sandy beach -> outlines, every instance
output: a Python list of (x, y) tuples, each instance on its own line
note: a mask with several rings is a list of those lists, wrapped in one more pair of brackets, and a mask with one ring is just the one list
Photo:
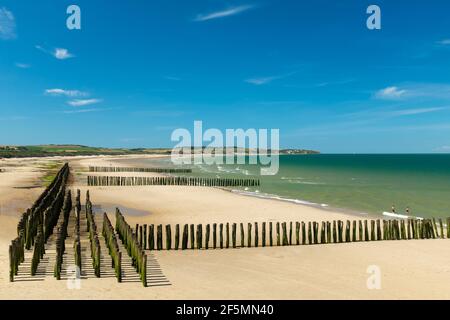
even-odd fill
[[(450, 299), (450, 290), (447, 284), (450, 280), (450, 255), (448, 240), (428, 240), (388, 241), (308, 246), (276, 247), (191, 251), (170, 251), (152, 252), (171, 285), (144, 288), (138, 283), (117, 283), (114, 278), (82, 280), (81, 290), (68, 290), (66, 282), (48, 278), (43, 281), (9, 283), (8, 278), (8, 245), (15, 235), (19, 215), (30, 206), (43, 189), (40, 185), (40, 179), (46, 172), (41, 166), (50, 161), (69, 160), (73, 177), (70, 188), (82, 190), (82, 201), (87, 188), (86, 183), (87, 167), (118, 165), (117, 161), (126, 157), (76, 157), (67, 159), (13, 159), (0, 161), (0, 167), (7, 171), (0, 173), (0, 232), (0, 299), (213, 299)], [(121, 206), (129, 224), (166, 224), (243, 222), (322, 221), (356, 219), (343, 213), (280, 201), (244, 196), (216, 188), (168, 186), (147, 186), (143, 187), (89, 187), (92, 202), (110, 213), (112, 219), (114, 206)], [(381, 273), (381, 289), (369, 290), (366, 284), (370, 275), (367, 271), (370, 266), (377, 266)], [(120, 175), (141, 175), (141, 173), (121, 173)]]

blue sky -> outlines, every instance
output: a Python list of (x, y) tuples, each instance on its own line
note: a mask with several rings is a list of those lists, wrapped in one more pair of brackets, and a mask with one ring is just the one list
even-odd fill
[[(450, 152), (450, 3), (446, 1), (370, 1), (358, 0), (336, 1), (313, 0), (307, 1), (253, 0), (226, 1), (216, 0), (183, 1), (165, 0), (141, 1), (137, 0), (117, 1), (96, 0), (54, 1), (2, 0), (0, 4), (0, 144), (21, 144), (68, 143), (114, 147), (169, 147), (175, 144), (169, 140), (174, 128), (193, 128), (193, 120), (202, 120), (205, 128), (280, 128), (282, 147), (309, 148), (331, 153)], [(66, 8), (73, 3), (79, 5), (82, 13), (82, 30), (69, 31), (66, 27)], [(380, 5), (382, 14), (382, 29), (371, 31), (366, 28), (366, 8), (371, 4)]]

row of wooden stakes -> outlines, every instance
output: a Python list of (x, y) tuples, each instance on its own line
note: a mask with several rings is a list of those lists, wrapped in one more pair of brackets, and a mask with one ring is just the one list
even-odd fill
[(157, 225), (155, 235), (155, 225), (136, 225), (135, 231), (137, 235), (140, 246), (145, 249), (152, 250), (206, 249), (269, 246), (305, 245), (367, 241), (423, 239), (450, 238), (450, 217), (444, 226), (443, 219), (434, 219), (370, 220), (345, 221), (320, 222), (294, 222), (287, 223), (273, 222), (265, 223), (248, 223), (245, 231), (244, 223), (239, 223), (240, 235), (238, 240), (238, 223), (207, 224), (204, 229), (203, 224), (184, 224), (182, 231), (179, 223), (175, 225), (175, 238), (172, 237), (172, 225), (165, 225), (165, 234), (163, 238), (163, 225)]
[(251, 187), (260, 186), (260, 179), (248, 179), (226, 178), (216, 178), (194, 177), (127, 177), (105, 176), (87, 176), (87, 186), (145, 186), (149, 185), (180, 186), (198, 186), (221, 187)]
[(115, 233), (114, 229), (106, 213), (104, 213), (103, 218), (103, 227), (102, 232), (104, 239), (105, 237), (105, 242), (112, 260), (112, 267), (114, 268), (116, 277), (119, 283), (122, 281), (122, 255), (119, 249), (119, 247)]
[(144, 287), (147, 287), (147, 256), (144, 250), (138, 241), (137, 234), (133, 232), (132, 228), (128, 224), (118, 208), (116, 208), (116, 232), (118, 233), (119, 237), (126, 249), (128, 254), (132, 260), (132, 264), (135, 268), (140, 277), (141, 280)]
[(89, 166), (89, 172), (137, 172), (160, 173), (192, 173), (192, 169), (170, 168), (153, 168), (123, 167), (105, 167)]
[(63, 260), (63, 256), (65, 252), (65, 241), (68, 235), (67, 230), (70, 214), (72, 210), (72, 201), (71, 192), (72, 191), (68, 190), (65, 198), (62, 211), (63, 217), (62, 221), (60, 220), (57, 226), (56, 243), (56, 259), (54, 269), (54, 275), (57, 280), (61, 280), (61, 273)]

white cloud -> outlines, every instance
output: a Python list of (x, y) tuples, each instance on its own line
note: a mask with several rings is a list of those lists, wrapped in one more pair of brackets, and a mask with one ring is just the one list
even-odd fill
[(450, 39), (444, 39), (442, 40), (437, 42), (438, 44), (443, 45), (450, 45)]
[(274, 76), (272, 77), (263, 77), (246, 79), (245, 82), (255, 85), (262, 85), (267, 84), (279, 78), (279, 77)]
[(88, 93), (77, 90), (65, 90), (63, 89), (55, 88), (53, 89), (49, 89), (45, 90), (45, 94), (47, 95), (58, 96), (77, 97), (83, 97), (88, 96)]
[(424, 98), (433, 99), (450, 100), (450, 84), (428, 83), (410, 83), (400, 86), (402, 87), (394, 86), (388, 87), (384, 89), (377, 91), (374, 95), (375, 98), (387, 100), (402, 100), (414, 98)]
[(3, 7), (1, 8), (0, 9), (0, 39), (7, 40), (11, 39), (15, 39), (17, 37), (16, 32), (16, 24), (14, 15), (10, 11)]
[(64, 60), (75, 57), (76, 56), (71, 53), (70, 53), (68, 49), (62, 48), (56, 48), (52, 50), (49, 50), (39, 45), (36, 45), (35, 48), (43, 52), (51, 55), (54, 57), (59, 60)]
[(398, 87), (394, 86), (390, 87), (388, 87), (384, 89), (378, 91), (375, 95), (377, 98), (382, 99), (399, 99), (403, 97), (407, 94), (407, 90), (399, 89)]
[(297, 71), (295, 71), (287, 74), (281, 75), (272, 76), (264, 77), (257, 77), (244, 80), (246, 82), (250, 84), (257, 85), (264, 85), (269, 83), (275, 80), (277, 80), (289, 77), (297, 73)]
[(251, 5), (240, 5), (242, 6), (233, 7), (225, 10), (213, 12), (206, 14), (199, 14), (194, 20), (194, 21), (199, 22), (220, 18), (231, 16), (244, 12), (253, 8), (255, 7)]
[(77, 107), (81, 107), (89, 105), (96, 104), (102, 102), (102, 100), (100, 99), (75, 99), (73, 100), (67, 102), (67, 103), (72, 106)]
[(181, 81), (182, 79), (178, 77), (170, 76), (165, 76), (164, 79), (174, 81)]
[(56, 56), (54, 57), (60, 60), (63, 60), (74, 57), (74, 55), (70, 53), (69, 52), (67, 49), (63, 48), (56, 48), (54, 51), (53, 55)]
[(31, 65), (23, 63), (15, 63), (15, 66), (22, 69), (27, 69), (31, 67)]
[(448, 107), (435, 107), (433, 108), (424, 108), (406, 109), (387, 112), (386, 111), (385, 115), (394, 117), (397, 116), (402, 116), (415, 115), (427, 113), (442, 111), (442, 110), (449, 109)]
[(105, 109), (80, 109), (78, 110), (69, 110), (63, 111), (63, 113), (68, 114), (86, 113), (87, 113), (103, 111)]

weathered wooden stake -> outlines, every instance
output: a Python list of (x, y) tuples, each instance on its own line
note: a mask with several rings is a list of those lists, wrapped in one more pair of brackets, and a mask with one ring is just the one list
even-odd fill
[(194, 224), (191, 224), (190, 227), (190, 246), (192, 250), (195, 249), (195, 228)]
[(235, 248), (236, 248), (236, 233), (237, 225), (238, 224), (234, 223), (232, 225), (232, 247)]
[(163, 248), (163, 240), (162, 229), (162, 225), (158, 225), (157, 228), (157, 250), (162, 250)]
[(300, 243), (300, 223), (298, 222), (296, 222), (296, 245), (299, 245)]
[(230, 232), (229, 223), (226, 223), (226, 238), (225, 236), (226, 242), (225, 247), (228, 248), (229, 248), (230, 240)]
[(269, 244), (272, 248), (273, 244), (273, 223), (271, 222), (269, 222)]
[(252, 246), (251, 242), (252, 234), (252, 224), (250, 223), (248, 223), (248, 232), (247, 247), (251, 248), (250, 247)]
[(202, 249), (203, 235), (203, 231), (202, 224), (198, 224), (197, 227), (197, 248), (198, 250)]
[(186, 250), (188, 246), (188, 226), (186, 223), (183, 228), (182, 243), (182, 250)]
[(287, 231), (287, 227), (286, 222), (283, 222), (282, 225), (282, 244), (283, 246), (287, 246), (289, 244), (288, 240)]
[(155, 246), (154, 231), (154, 226), (153, 224), (149, 226), (149, 250), (154, 250)]
[(308, 222), (308, 244), (311, 245), (313, 241), (312, 240), (312, 223), (310, 222)]
[(376, 239), (375, 223), (375, 221), (373, 220), (371, 220), (371, 235), (370, 239), (371, 241), (375, 241)]
[(333, 222), (333, 243), (337, 243), (338, 242), (337, 237), (337, 225), (335, 219)]
[(255, 222), (255, 247), (258, 247), (259, 243), (259, 235), (258, 224), (259, 223)]
[(276, 234), (277, 242), (277, 246), (280, 246), (281, 245), (280, 232), (280, 224), (281, 223), (277, 222), (276, 227)]
[(166, 250), (171, 250), (171, 225), (166, 225)]
[(302, 232), (302, 245), (306, 245), (306, 224), (303, 222), (301, 222)]
[(364, 232), (365, 236), (364, 239), (365, 241), (369, 241), (370, 240), (369, 236), (368, 221), (366, 220), (364, 220)]
[(245, 247), (245, 239), (244, 224), (242, 223), (240, 223), (240, 232), (241, 240), (240, 244), (242, 248)]
[(266, 245), (266, 222), (263, 222), (262, 225), (262, 246), (265, 247)]
[(219, 241), (220, 249), (223, 249), (223, 223), (220, 223), (219, 228)]
[(217, 225), (215, 222), (213, 225), (213, 249), (216, 249), (217, 247)]
[(208, 250), (209, 248), (210, 231), (210, 224), (208, 224), (206, 225), (205, 240), (205, 249)]
[(289, 237), (289, 245), (292, 245), (292, 241), (293, 229), (293, 224), (294, 223), (290, 222)]

